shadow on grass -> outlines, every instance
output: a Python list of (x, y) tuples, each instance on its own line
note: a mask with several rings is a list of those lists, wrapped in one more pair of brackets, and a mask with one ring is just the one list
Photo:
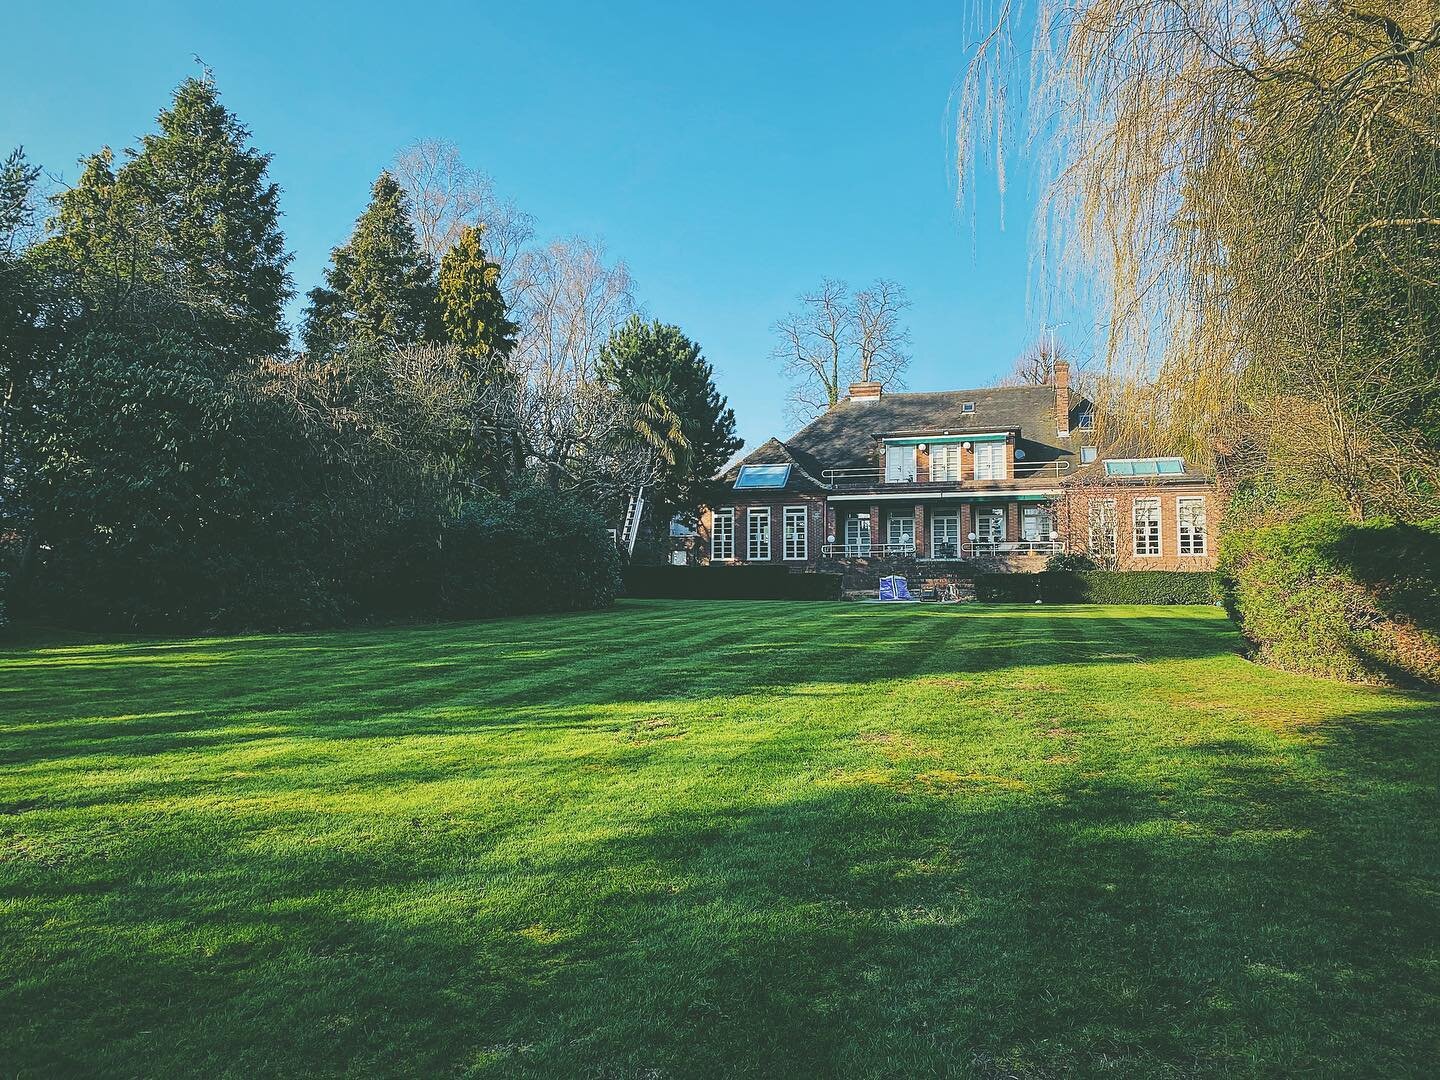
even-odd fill
[(1239, 642), (1228, 622), (1203, 609), (1142, 616), (1104, 608), (971, 607), (891, 610), (835, 604), (650, 602), (627, 604), (615, 612), (374, 631), (19, 649), (0, 653), (9, 723), (0, 722), (0, 765), (102, 754), (133, 756), (191, 751), (301, 736), (328, 739), (433, 734), (521, 725), (582, 728), (610, 706), (810, 692), (814, 687), (853, 686), (918, 677), (1006, 676), (1016, 670), (1057, 665), (1136, 664), (1205, 659), (1236, 652)]
[[(116, 837), (30, 864), (4, 895), (20, 903), (0, 1005), (15, 1021), (0, 1038), (6, 1068), (43, 1074), (652, 1076), (1062, 1076), (1424, 1075), (1434, 1059), (1440, 928), (1436, 831), (1440, 710), (1421, 701), (1327, 722), (1314, 751), (1280, 753), (1267, 740), (1239, 735), (1190, 742), (1169, 771), (1152, 758), (1061, 765), (1052, 783), (1016, 789), (957, 774), (826, 774), (777, 798), (761, 787), (742, 800), (685, 800), (586, 817), (583, 807), (525, 801), (378, 822), (357, 831), (297, 830), (236, 800), (150, 822), (146, 837)], [(423, 783), (429, 774), (419, 764), (392, 782)]]

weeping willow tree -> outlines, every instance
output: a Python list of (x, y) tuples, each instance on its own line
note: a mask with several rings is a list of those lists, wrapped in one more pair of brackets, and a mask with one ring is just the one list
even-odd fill
[(1003, 191), (1006, 161), (1019, 148), (1040, 164), (1045, 184), (1035, 219), (1036, 247), (1045, 276), (1093, 306), (1104, 375), (1101, 405), (1112, 436), (1140, 448), (1181, 449), (1269, 499), (1330, 497), (1361, 518), (1377, 510), (1416, 514), (1435, 507), (1440, 486), (1440, 8), (1434, 0), (1375, 0), (1354, 4), (1275, 0), (1000, 0), (980, 13), (986, 32), (958, 89), (956, 111), (961, 190), (985, 157), (995, 162)]

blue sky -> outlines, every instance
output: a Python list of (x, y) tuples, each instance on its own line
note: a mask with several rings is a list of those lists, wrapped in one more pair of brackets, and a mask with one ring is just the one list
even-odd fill
[(195, 53), (213, 68), (225, 101), (252, 128), (256, 144), (272, 154), (298, 292), (316, 284), (330, 248), (344, 240), (375, 176), (401, 146), (418, 137), (446, 137), (536, 221), (540, 235), (598, 234), (628, 264), (647, 313), (683, 327), (707, 351), (749, 446), (784, 430), (784, 380), (771, 359), (773, 321), (793, 307), (796, 295), (829, 275), (860, 285), (883, 275), (905, 284), (912, 299), (912, 389), (960, 388), (989, 382), (1037, 332), (1042, 318), (1027, 305), (1028, 198), (1013, 189), (1002, 230), (990, 181), (982, 180), (975, 210), (956, 208), (946, 103), (970, 42), (963, 3), (761, 5), (757, 4), (377, 4), (359, 0), (345, 5), (33, 3), (7, 15), (13, 40), (0, 75), (0, 148), (23, 143), (32, 161), (73, 180), (78, 158), (106, 143), (118, 148), (148, 129), (176, 83), (195, 71)]

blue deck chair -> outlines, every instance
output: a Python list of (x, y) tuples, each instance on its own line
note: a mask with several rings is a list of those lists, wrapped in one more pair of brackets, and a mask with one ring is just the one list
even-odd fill
[(880, 578), (879, 600), (886, 601), (914, 600), (909, 593), (906, 578), (902, 576), (888, 576)]

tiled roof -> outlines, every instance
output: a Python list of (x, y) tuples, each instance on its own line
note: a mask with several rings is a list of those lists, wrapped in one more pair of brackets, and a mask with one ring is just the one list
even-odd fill
[(790, 464), (794, 466), (783, 490), (816, 492), (824, 490), (824, 485), (820, 477), (821, 470), (829, 466), (821, 465), (803, 452), (797, 453), (785, 443), (775, 438), (771, 438), (740, 461), (730, 467), (722, 476), (725, 481), (733, 483), (742, 465)]
[[(874, 401), (843, 400), (784, 441), (771, 438), (726, 472), (725, 479), (733, 481), (740, 464), (796, 464), (786, 491), (821, 490), (825, 469), (873, 468), (877, 465), (875, 436), (880, 435), (1019, 431), (1018, 447), (1025, 452), (1024, 460), (1034, 463), (1066, 458), (1078, 465), (1076, 451), (1066, 443), (1082, 444), (1078, 435), (1068, 440), (1058, 438), (1055, 420), (1055, 389), (1051, 386), (1027, 386), (936, 392), (886, 393)], [(1072, 428), (1084, 404), (1077, 396), (1072, 403)], [(973, 403), (973, 411), (963, 411), (966, 402)]]
[[(808, 453), (827, 468), (856, 468), (874, 464), (875, 434), (949, 432), (958, 434), (1016, 430), (1021, 431), (1023, 448), (1028, 442), (1049, 451), (1030, 460), (1049, 460), (1064, 453), (1056, 446), (1055, 389), (1047, 385), (919, 393), (890, 393), (871, 401), (844, 400), (795, 434), (787, 443), (791, 450)], [(965, 402), (974, 402), (973, 412), (962, 411)]]

